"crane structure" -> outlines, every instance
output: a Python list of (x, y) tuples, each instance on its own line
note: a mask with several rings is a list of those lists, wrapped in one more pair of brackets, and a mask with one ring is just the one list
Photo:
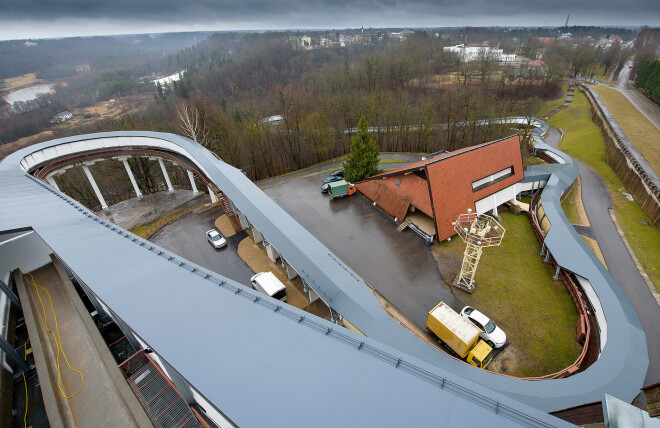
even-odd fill
[(495, 246), (499, 246), (505, 233), (505, 228), (491, 216), (483, 214), (478, 215), (468, 208), (467, 214), (462, 214), (452, 223), (456, 232), (466, 244), (461, 270), (454, 281), (453, 285), (470, 293), (473, 292), (476, 286), (475, 276), (477, 267), (484, 247)]

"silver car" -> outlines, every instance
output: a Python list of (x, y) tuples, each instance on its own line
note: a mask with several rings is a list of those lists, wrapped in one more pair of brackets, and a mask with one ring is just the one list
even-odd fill
[(225, 237), (219, 232), (215, 229), (211, 229), (206, 232), (207, 239), (211, 245), (212, 245), (217, 249), (225, 247), (227, 244)]

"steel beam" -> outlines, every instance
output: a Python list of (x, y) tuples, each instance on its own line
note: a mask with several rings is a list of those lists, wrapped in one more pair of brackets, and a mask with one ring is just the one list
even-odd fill
[(0, 290), (4, 292), (15, 306), (20, 309), (21, 307), (20, 301), (16, 294), (10, 289), (8, 285), (3, 282), (5, 281), (0, 280)]

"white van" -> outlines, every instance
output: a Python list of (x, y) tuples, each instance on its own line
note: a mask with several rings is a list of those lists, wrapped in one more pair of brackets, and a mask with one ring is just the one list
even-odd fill
[(286, 286), (271, 272), (262, 272), (254, 275), (251, 279), (252, 288), (278, 300), (285, 301), (287, 300), (287, 293)]

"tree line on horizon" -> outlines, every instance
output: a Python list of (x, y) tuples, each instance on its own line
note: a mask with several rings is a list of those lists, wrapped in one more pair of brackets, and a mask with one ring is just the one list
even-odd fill
[[(604, 51), (594, 47), (585, 48), (556, 43), (541, 47), (530, 34), (525, 42), (533, 56), (542, 54), (541, 65), (531, 66), (525, 62), (504, 68), (492, 57), (485, 55), (470, 63), (460, 62), (456, 54), (442, 50), (458, 40), (434, 36), (432, 32), (416, 32), (403, 42), (389, 45), (363, 45), (324, 49), (296, 49), (284, 33), (214, 35), (192, 47), (187, 47), (162, 59), (161, 65), (169, 69), (186, 70), (173, 87), (161, 86), (154, 92), (154, 100), (144, 110), (80, 129), (57, 130), (55, 136), (102, 130), (141, 129), (182, 134), (199, 142), (228, 162), (242, 169), (254, 180), (280, 174), (346, 154), (358, 120), (362, 115), (374, 129), (373, 138), (382, 151), (432, 152), (439, 150), (452, 150), (514, 134), (518, 130), (487, 120), (505, 116), (535, 114), (542, 99), (558, 96), (561, 81), (569, 71), (586, 75), (617, 67), (624, 55), (621, 48)], [(113, 68), (86, 77), (81, 85), (71, 84), (52, 99), (76, 105), (82, 105), (123, 90), (155, 91), (147, 86), (135, 86), (134, 79), (140, 74), (133, 69)], [(12, 141), (2, 136), (18, 126), (6, 126), (0, 122), (0, 141)], [(523, 33), (512, 29), (501, 41)], [(470, 28), (470, 37), (478, 38), (485, 34)], [(12, 119), (18, 122), (31, 117), (32, 112)], [(476, 120), (486, 120), (487, 126), (477, 126)]]

